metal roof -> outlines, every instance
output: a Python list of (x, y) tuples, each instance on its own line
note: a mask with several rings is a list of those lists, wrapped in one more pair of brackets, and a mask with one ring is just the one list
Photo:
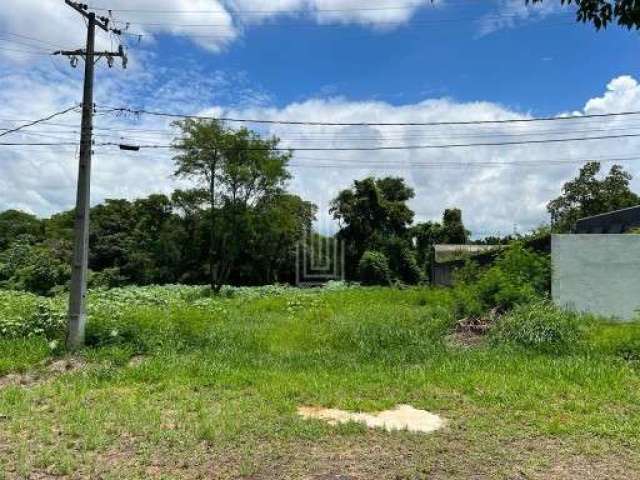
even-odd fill
[(502, 245), (476, 245), (460, 244), (456, 245), (444, 244), (434, 245), (435, 257), (435, 263), (442, 263), (462, 259), (479, 255), (502, 249), (506, 246)]

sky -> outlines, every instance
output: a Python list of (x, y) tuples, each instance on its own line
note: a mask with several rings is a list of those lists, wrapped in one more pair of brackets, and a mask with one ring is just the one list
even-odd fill
[[(319, 206), (318, 228), (325, 232), (336, 228), (328, 216), (329, 201), (358, 178), (393, 175), (403, 177), (417, 194), (411, 205), (418, 221), (439, 220), (445, 208), (462, 208), (465, 223), (475, 237), (525, 232), (549, 221), (545, 205), (560, 194), (563, 183), (574, 177), (585, 160), (601, 160), (604, 171), (617, 162), (637, 177), (632, 186), (640, 191), (640, 139), (624, 135), (640, 134), (640, 116), (588, 117), (594, 114), (640, 111), (639, 33), (615, 27), (599, 32), (575, 21), (575, 6), (562, 7), (557, 0), (526, 7), (524, 0), (96, 0), (88, 5), (125, 33), (119, 37), (98, 32), (97, 47), (109, 51), (124, 43), (129, 55), (128, 69), (100, 61), (96, 72), (96, 142), (167, 146), (176, 135), (169, 117), (107, 113), (105, 107), (123, 107), (188, 115), (201, 115), (283, 121), (350, 123), (413, 123), (460, 122), (570, 116), (587, 118), (560, 121), (431, 126), (323, 126), (247, 124), (261, 133), (279, 135), (283, 146), (294, 148), (290, 189)], [(66, 57), (49, 55), (56, 50), (82, 48), (86, 34), (85, 22), (62, 0), (20, 0), (4, 5), (0, 18), (0, 132), (79, 104), (82, 99), (82, 62), (74, 69)], [(0, 143), (57, 143), (52, 146), (0, 145), (0, 210), (19, 209), (44, 217), (74, 207), (80, 115), (75, 111), (17, 133), (0, 136)], [(108, 198), (137, 198), (154, 193), (167, 193), (190, 184), (174, 179), (171, 151), (163, 148), (123, 153), (116, 148), (96, 145), (93, 165), (92, 204)], [(512, 144), (517, 142), (616, 135), (614, 139), (544, 143)], [(370, 151), (350, 148), (425, 146), (430, 148)], [(507, 143), (503, 145), (437, 148), (433, 145)], [(314, 148), (347, 148), (342, 151), (318, 151)]]

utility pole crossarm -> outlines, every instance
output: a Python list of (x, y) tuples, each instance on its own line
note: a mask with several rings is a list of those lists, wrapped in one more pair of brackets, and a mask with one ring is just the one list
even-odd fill
[(79, 57), (84, 58), (92, 57), (94, 59), (94, 63), (103, 58), (107, 58), (109, 68), (113, 67), (113, 58), (121, 58), (123, 68), (127, 69), (128, 59), (127, 54), (122, 46), (120, 46), (117, 52), (105, 51), (94, 52), (89, 56), (86, 51), (82, 49), (72, 50), (62, 50), (56, 51), (51, 55), (58, 55), (70, 57), (72, 60), (72, 66), (76, 66), (72, 59)]
[(74, 2), (70, 0), (65, 0), (66, 4), (88, 19), (92, 14), (94, 17), (95, 25), (108, 33), (110, 31), (109, 26), (109, 18), (105, 17), (96, 17), (94, 13), (88, 13), (88, 5), (77, 2)]

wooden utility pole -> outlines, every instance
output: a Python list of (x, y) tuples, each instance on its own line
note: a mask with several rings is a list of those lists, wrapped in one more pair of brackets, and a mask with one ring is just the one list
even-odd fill
[(84, 58), (85, 62), (83, 101), (77, 194), (75, 212), (74, 239), (68, 320), (67, 348), (76, 349), (84, 345), (86, 318), (86, 299), (89, 247), (90, 177), (91, 179), (93, 114), (94, 105), (93, 98), (94, 76), (95, 63), (102, 57), (106, 57), (111, 68), (114, 57), (122, 57), (123, 67), (126, 68), (127, 58), (122, 46), (115, 52), (95, 52), (95, 38), (96, 26), (107, 32), (121, 34), (120, 30), (109, 28), (109, 19), (105, 17), (97, 17), (94, 12), (89, 12), (87, 5), (65, 0), (65, 3), (82, 15), (88, 20), (86, 50), (58, 51), (53, 54), (71, 57), (71, 65), (76, 67), (78, 58)]

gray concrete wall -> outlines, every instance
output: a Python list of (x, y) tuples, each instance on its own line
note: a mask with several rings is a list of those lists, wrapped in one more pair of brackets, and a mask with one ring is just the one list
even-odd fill
[(557, 305), (581, 312), (593, 313), (622, 320), (640, 319), (640, 235), (608, 235), (591, 234), (587, 235), (553, 235), (552, 240), (552, 265), (553, 269), (552, 292), (554, 301)]

